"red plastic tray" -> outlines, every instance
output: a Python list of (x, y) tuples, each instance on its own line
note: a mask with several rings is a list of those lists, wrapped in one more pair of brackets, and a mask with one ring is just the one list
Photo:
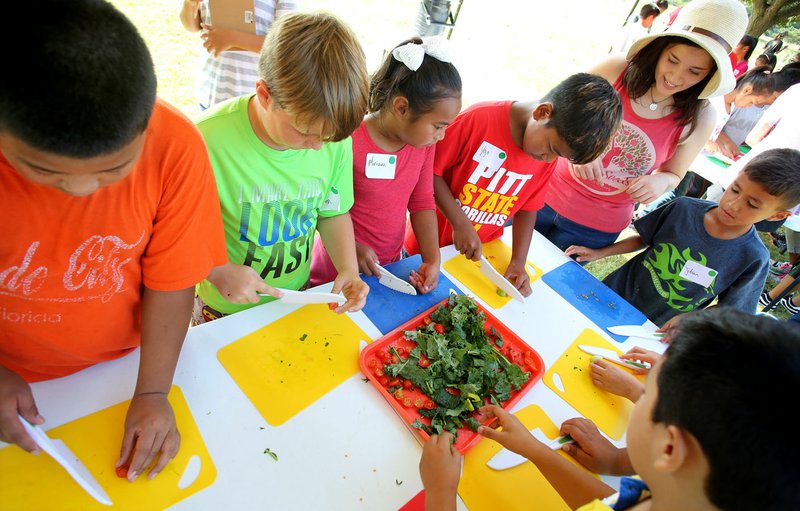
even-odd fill
[[(374, 368), (370, 368), (370, 360), (377, 360), (377, 367), (384, 367), (377, 355), (392, 346), (396, 348), (401, 347), (410, 350), (417, 344), (405, 338), (403, 331), (413, 330), (424, 323), (426, 318), (440, 306), (448, 301), (449, 297), (370, 344), (361, 352), (359, 363), (362, 372), (390, 404), (408, 427), (425, 441), (430, 437), (426, 432), (410, 426), (417, 418), (426, 424), (430, 424), (430, 420), (420, 415), (417, 408), (403, 406), (378, 380)], [(488, 311), (478, 303), (476, 307), (486, 315), (486, 324), (494, 327), (500, 334), (504, 342), (504, 347), (509, 347), (520, 352), (531, 351), (532, 364), (521, 366), (523, 370), (531, 372), (531, 377), (521, 389), (512, 392), (510, 398), (500, 404), (504, 409), (509, 410), (544, 375), (545, 367), (541, 356)], [(462, 454), (478, 442), (480, 435), (467, 428), (460, 428), (454, 446)], [(414, 391), (404, 390), (405, 394), (413, 401), (417, 398), (430, 399), (418, 389)]]

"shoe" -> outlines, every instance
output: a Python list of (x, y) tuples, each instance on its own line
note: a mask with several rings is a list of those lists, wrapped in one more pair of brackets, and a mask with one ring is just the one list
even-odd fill
[(791, 264), (787, 262), (771, 261), (769, 268), (769, 270), (773, 275), (784, 276), (790, 272), (792, 268)]
[(791, 315), (800, 314), (800, 307), (794, 305), (791, 300), (791, 297), (784, 297), (779, 302)]
[(769, 293), (765, 291), (760, 296), (758, 301), (761, 306), (766, 307), (772, 300), (769, 295)]
[(787, 249), (785, 235), (777, 232), (772, 232), (774, 233), (770, 233), (772, 244), (778, 249), (780, 253), (784, 253)]

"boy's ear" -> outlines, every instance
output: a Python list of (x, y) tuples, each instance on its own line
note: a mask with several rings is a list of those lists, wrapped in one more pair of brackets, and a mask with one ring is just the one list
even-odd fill
[(269, 88), (264, 80), (259, 79), (256, 83), (256, 98), (259, 104), (262, 108), (266, 110), (271, 106), (272, 102), (272, 98), (270, 93)]
[(686, 464), (689, 458), (693, 449), (699, 447), (694, 439), (688, 433), (674, 425), (662, 427), (655, 437), (657, 444), (656, 456), (653, 464), (656, 469), (662, 472), (671, 473), (676, 471)]
[(410, 112), (409, 103), (407, 98), (403, 96), (395, 96), (392, 100), (392, 111), (400, 117), (404, 117)]
[(786, 210), (782, 210), (777, 212), (771, 216), (765, 219), (765, 220), (772, 221), (779, 221), (783, 220), (787, 218), (792, 214), (790, 211)]
[(546, 102), (537, 105), (532, 114), (534, 120), (538, 121), (543, 120), (547, 120), (552, 116), (553, 108), (552, 103)]

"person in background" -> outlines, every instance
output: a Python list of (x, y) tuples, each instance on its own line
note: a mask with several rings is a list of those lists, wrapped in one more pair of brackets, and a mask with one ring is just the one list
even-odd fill
[(777, 57), (773, 54), (760, 54), (756, 59), (754, 65), (758, 67), (766, 66), (770, 72), (774, 71), (775, 67), (777, 63)]
[(333, 283), (332, 293), (343, 292), (348, 301), (335, 309), (338, 314), (362, 309), (369, 287), (359, 278), (352, 224), (348, 212), (353, 203), (352, 187), (353, 171), (351, 133), (359, 126), (367, 109), (368, 79), (363, 51), (353, 31), (334, 15), (321, 12), (287, 14), (276, 22), (261, 53), (255, 92), (209, 108), (196, 121), (206, 143), (217, 181), (228, 250), (228, 263), (214, 268), (198, 287), (193, 319), (196, 325), (282, 296), (278, 288), (298, 290), (308, 286), (314, 235), (318, 230), (338, 273)]
[(734, 77), (738, 78), (744, 74), (748, 69), (748, 62), (757, 44), (757, 39), (749, 35), (744, 35), (739, 42), (730, 53), (729, 56), (733, 70)]
[(767, 43), (764, 49), (764, 53), (776, 54), (785, 49), (783, 39), (789, 34), (785, 31), (779, 33), (771, 40)]
[[(60, 378), (138, 350), (138, 374), (125, 418), (117, 468), (127, 467), (128, 482), (148, 471), (148, 480), (160, 473), (180, 449), (180, 434), (168, 396), (190, 317), (195, 284), (227, 258), (214, 177), (202, 139), (190, 120), (156, 96), (156, 77), (150, 53), (134, 24), (112, 5), (102, 0), (44, 1), (9, 3), (5, 12), (11, 20), (36, 20), (38, 29), (29, 33), (23, 51), (10, 53), (4, 65), (15, 78), (0, 81), (0, 199), (10, 220), (0, 226), (3, 241), (0, 255), (0, 439), (37, 454), (41, 449), (26, 433), (17, 417), (41, 426), (49, 410), (38, 410), (29, 383)], [(12, 31), (3, 31), (0, 40), (6, 46), (17, 44)]]
[(623, 123), (599, 158), (585, 165), (578, 165), (563, 158), (558, 160), (546, 198), (546, 206), (538, 213), (536, 229), (562, 250), (574, 244), (595, 248), (609, 246), (630, 223), (635, 203), (647, 204), (676, 187), (710, 135), (716, 115), (704, 99), (727, 93), (736, 86), (727, 55), (743, 34), (748, 21), (746, 8), (736, 0), (693, 0), (682, 9), (679, 19), (668, 31), (649, 35), (635, 42), (625, 57), (613, 54), (592, 71), (607, 79), (622, 96), (624, 111)]
[[(671, 345), (647, 375), (644, 393), (632, 410), (626, 435), (627, 449), (603, 452), (605, 457), (623, 457), (638, 476), (622, 478), (617, 491), (537, 440), (515, 416), (493, 404), (480, 409), (485, 419), (497, 417), (497, 429), (481, 425), (477, 433), (530, 460), (571, 509), (582, 511), (604, 511), (691, 510), (702, 511), (771, 509), (776, 510), (800, 509), (800, 495), (795, 484), (800, 478), (800, 469), (795, 461), (798, 448), (775, 442), (773, 430), (764, 425), (791, 423), (794, 411), (791, 407), (777, 406), (771, 397), (777, 388), (792, 389), (800, 387), (800, 329), (792, 324), (721, 307), (688, 315), (675, 329)], [(451, 434), (433, 435), (424, 446), (419, 468), (426, 495), (426, 511), (454, 511), (462, 456), (451, 445)], [(572, 445), (570, 451), (585, 454), (593, 445)], [(589, 458), (575, 455), (579, 461)]]
[(709, 306), (714, 301), (753, 314), (766, 279), (770, 254), (757, 234), (754, 224), (764, 220), (774, 221), (783, 220), (790, 215), (790, 209), (800, 202), (800, 180), (794, 179), (800, 164), (800, 151), (791, 149), (774, 149), (763, 153), (746, 165), (725, 192), (718, 204), (700, 199), (681, 197), (638, 219), (634, 224), (637, 234), (607, 247), (592, 249), (577, 245), (569, 247), (565, 253), (583, 263), (614, 255), (643, 250), (605, 278), (603, 282), (643, 313), (663, 331), (668, 330), (684, 313)]
[[(601, 77), (585, 73), (579, 73), (565, 78), (539, 100), (522, 102), (506, 101), (476, 103), (461, 113), (448, 128), (448, 136), (437, 144), (434, 165), (434, 195), (438, 209), (437, 216), (439, 247), (454, 244), (457, 250), (471, 260), (479, 260), (482, 253), (482, 244), (501, 237), (508, 221), (513, 218), (512, 257), (503, 275), (526, 296), (531, 293), (530, 280), (525, 268), (538, 209), (542, 206), (552, 171), (551, 162), (560, 156), (576, 162), (590, 161), (599, 155), (617, 128), (622, 111), (619, 96), (610, 84)], [(408, 254), (416, 254), (421, 250), (412, 230), (407, 228), (404, 246)]]
[(298, 0), (254, 0), (254, 14), (255, 34), (215, 25), (209, 6), (209, 0), (182, 0), (180, 15), (181, 22), (185, 29), (191, 32), (200, 32), (205, 53), (198, 81), (197, 92), (200, 108), (204, 110), (224, 100), (253, 92), (258, 78), (258, 63), (259, 53), (272, 23), (283, 15), (298, 8)]
[(636, 20), (628, 24), (622, 28), (619, 38), (613, 47), (613, 52), (626, 53), (634, 41), (648, 34), (652, 25), (656, 18), (661, 12), (655, 3), (645, 3), (642, 7)]
[[(433, 187), (433, 168), (436, 143), (444, 138), (446, 128), (457, 116), (461, 108), (461, 78), (449, 56), (446, 39), (439, 37), (406, 40), (391, 51), (371, 79), (369, 112), (353, 135), (354, 204), (349, 213), (353, 221), (359, 270), (366, 275), (380, 276), (378, 265), (385, 265), (400, 259), (406, 228), (406, 213), (420, 246), (422, 265), (410, 274), (409, 280), (422, 294), (434, 290), (438, 281), (440, 260)], [(331, 281), (336, 275), (336, 271), (321, 242), (314, 245), (311, 269), (311, 284), (316, 285)]]

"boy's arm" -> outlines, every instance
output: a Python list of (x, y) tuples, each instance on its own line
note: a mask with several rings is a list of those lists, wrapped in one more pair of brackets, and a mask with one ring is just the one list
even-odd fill
[(449, 186), (442, 176), (434, 175), (434, 195), (436, 204), (439, 209), (451, 224), (453, 232), (453, 242), (457, 250), (469, 259), (476, 261), (480, 259), (482, 247), (481, 241), (472, 223), (467, 217), (458, 205), (455, 198), (450, 190)]
[(193, 32), (199, 31), (201, 27), (200, 25), (199, 4), (200, 0), (183, 0), (179, 17), (182, 24), (188, 31)]
[(531, 295), (530, 279), (526, 270), (527, 258), (536, 221), (536, 211), (532, 211), (520, 210), (514, 215), (512, 233), (512, 252), (511, 259), (504, 275), (521, 293), (524, 297)]
[(423, 294), (432, 290), (437, 287), (440, 270), (440, 250), (438, 244), (438, 234), (436, 214), (433, 210), (421, 210), (410, 214), (411, 225), (419, 246), (422, 259), (422, 263), (416, 272), (412, 272), (409, 279), (412, 284)]
[(342, 291), (348, 300), (334, 310), (338, 313), (358, 311), (364, 306), (369, 289), (366, 283), (359, 276), (353, 227), (349, 212), (335, 216), (327, 217), (320, 216), (318, 221), (317, 228), (327, 252), (338, 273), (333, 284), (332, 292), (337, 293)]
[(144, 287), (142, 302), (142, 330), (140, 360), (136, 387), (127, 412), (124, 435), (117, 467), (124, 465), (130, 459), (127, 479), (133, 482), (146, 468), (158, 454), (158, 461), (148, 474), (148, 479), (155, 477), (177, 453), (180, 445), (180, 438), (172, 408), (167, 398), (182, 345), (189, 326), (194, 296), (194, 286), (179, 291), (158, 291)]
[(578, 256), (574, 259), (578, 262), (588, 262), (604, 258), (613, 255), (618, 255), (633, 252), (641, 249), (647, 246), (643, 241), (640, 235), (633, 235), (608, 246), (597, 249), (593, 249), (581, 246), (573, 245), (569, 247), (565, 250), (565, 255), (570, 256)]
[(498, 442), (506, 448), (527, 458), (534, 463), (551, 485), (571, 508), (575, 509), (596, 499), (605, 497), (614, 493), (613, 489), (567, 460), (547, 446), (535, 439), (515, 416), (495, 405), (486, 405), (479, 410), (487, 417), (497, 417), (502, 432), (482, 425), (478, 430), (481, 435)]

